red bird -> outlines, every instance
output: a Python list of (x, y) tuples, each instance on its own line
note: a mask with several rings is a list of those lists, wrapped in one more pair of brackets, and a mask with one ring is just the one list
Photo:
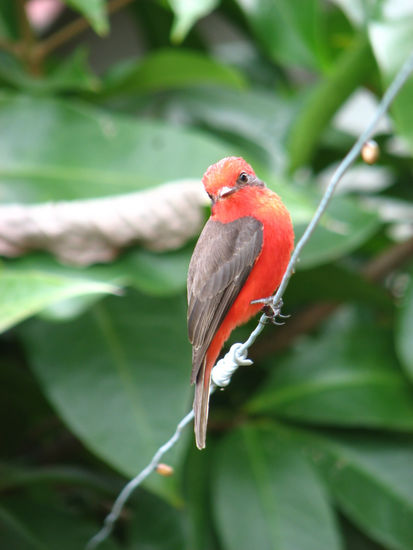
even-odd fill
[(261, 303), (255, 304), (250, 302), (271, 295), (278, 287), (288, 264), (293, 247), (294, 235), (290, 216), (278, 195), (269, 189), (256, 176), (251, 166), (242, 158), (228, 157), (209, 167), (203, 177), (203, 184), (212, 202), (212, 213), (203, 230), (196, 245), (189, 267), (188, 276), (188, 333), (192, 347), (192, 368), (191, 383), (196, 383), (194, 403), (196, 445), (201, 449), (205, 447), (209, 402), (209, 391), (211, 372), (222, 347), (235, 327), (246, 322), (263, 307)]

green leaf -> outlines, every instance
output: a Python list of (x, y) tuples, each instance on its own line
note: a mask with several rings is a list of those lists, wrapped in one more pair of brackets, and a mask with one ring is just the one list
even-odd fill
[[(0, 522), (5, 524), (6, 529), (0, 529), (0, 546), (5, 549), (22, 550), (71, 550), (83, 548), (89, 539), (96, 531), (98, 527), (83, 518), (79, 510), (74, 511), (72, 506), (60, 495), (51, 491), (39, 490), (34, 492), (16, 493), (2, 499), (4, 511), (0, 509)], [(113, 542), (107, 539), (102, 545), (102, 550), (113, 550), (120, 548)], [(6, 540), (7, 544), (3, 544)]]
[(348, 17), (355, 25), (362, 26), (366, 26), (371, 22), (375, 20), (400, 20), (413, 15), (413, 8), (411, 2), (396, 2), (393, 0), (331, 0), (336, 4), (345, 12)]
[(377, 15), (380, 12), (381, 6), (388, 0), (331, 0), (340, 7), (350, 20), (356, 25), (362, 27), (373, 17)]
[[(156, 450), (172, 435), (178, 422), (189, 409), (190, 346), (187, 339), (185, 301), (183, 296), (171, 298), (152, 298), (130, 291), (126, 297), (106, 300), (81, 317), (69, 323), (52, 324), (35, 320), (24, 326), (21, 332), (28, 354), (28, 359), (44, 391), (61, 417), (90, 450), (128, 477), (136, 474), (147, 464)], [(152, 484), (158, 484), (158, 491), (170, 494), (172, 479), (152, 479)], [(175, 449), (178, 455), (183, 448), (178, 445)], [(168, 456), (168, 462), (174, 459)]]
[(76, 10), (86, 17), (94, 30), (100, 35), (104, 35), (108, 33), (109, 29), (109, 24), (106, 12), (106, 4), (105, 0), (63, 0), (64, 3)]
[(412, 271), (410, 271), (409, 283), (404, 295), (399, 311), (398, 318), (396, 336), (396, 348), (400, 359), (409, 377), (413, 380), (413, 307), (413, 288)]
[[(407, 59), (413, 50), (413, 17), (410, 12), (410, 17), (405, 17), (401, 19), (376, 21), (372, 21), (369, 26), (369, 35), (372, 47), (374, 53), (381, 72), (383, 82), (385, 87), (389, 85), (402, 65)], [(411, 100), (413, 93), (413, 76), (410, 77), (397, 96), (393, 103), (391, 111), (394, 117), (397, 130), (407, 141), (412, 151), (413, 149), (413, 115), (411, 107)]]
[(0, 301), (1, 305), (0, 316), (0, 331), (3, 331), (59, 301), (78, 296), (116, 293), (118, 288), (111, 284), (92, 280), (87, 277), (76, 277), (48, 274), (43, 271), (34, 269), (23, 272), (4, 266), (0, 270)]
[(0, 544), (2, 548), (13, 548), (13, 550), (47, 550), (46, 546), (17, 518), (6, 509), (0, 506)]
[(116, 268), (127, 276), (128, 283), (145, 293), (161, 296), (172, 294), (185, 290), (188, 267), (192, 251), (192, 245), (180, 250), (171, 252), (159, 253), (149, 251), (142, 249), (132, 253), (121, 260), (119, 266), (113, 265), (113, 272)]
[(0, 189), (3, 201), (36, 202), (51, 200), (66, 200), (102, 196), (132, 191), (183, 178), (200, 178), (208, 165), (233, 152), (229, 147), (218, 141), (196, 132), (161, 123), (142, 121), (113, 115), (82, 105), (71, 102), (37, 98), (0, 96), (0, 138), (3, 144), (0, 150)]
[[(0, 408), (2, 448), (2, 460), (8, 460), (16, 462), (16, 456), (20, 456), (23, 442), (30, 445), (33, 435), (41, 432), (41, 426), (50, 425), (52, 414), (49, 407), (44, 398), (36, 381), (22, 359), (20, 353), (7, 345), (7, 335), (2, 340), (2, 356), (0, 372)], [(35, 442), (39, 438), (35, 436)]]
[(281, 174), (284, 170), (286, 163), (285, 143), (287, 132), (293, 116), (293, 106), (287, 101), (271, 92), (264, 90), (241, 90), (231, 89), (215, 86), (182, 91), (176, 94), (170, 99), (175, 109), (180, 109), (182, 116), (191, 117), (192, 123), (208, 127), (216, 133), (224, 133), (226, 139), (243, 146), (243, 149), (251, 149), (256, 154), (256, 149), (261, 149), (260, 155), (264, 160), (269, 172)]
[(127, 535), (129, 542), (127, 546), (127, 550), (183, 550), (187, 548), (182, 510), (174, 508), (154, 495), (143, 491), (140, 491), (136, 498), (133, 499), (131, 509), (131, 515), (127, 531)]
[(363, 532), (358, 529), (350, 522), (346, 518), (342, 517), (341, 519), (342, 531), (346, 550), (386, 550), (383, 546), (376, 544), (372, 539), (367, 537)]
[(22, 89), (33, 94), (49, 94), (53, 92), (68, 91), (80, 91), (95, 92), (100, 86), (100, 82), (96, 76), (90, 71), (87, 60), (87, 52), (82, 48), (77, 48), (74, 53), (62, 60), (54, 67), (43, 78), (34, 77), (27, 73), (26, 68), (15, 58), (7, 54), (0, 52), (0, 82), (13, 87)]
[(201, 18), (209, 14), (218, 4), (220, 0), (167, 0), (170, 6), (175, 15), (174, 23), (171, 32), (171, 40), (176, 43), (182, 42), (195, 23)]
[(316, 550), (325, 549), (334, 550), (342, 548), (332, 512), (323, 487), (309, 462), (294, 441), (275, 427), (258, 427), (247, 426), (233, 432), (222, 440), (216, 457), (213, 493), (213, 507), (216, 517), (217, 527), (221, 535), (225, 550), (250, 550), (255, 547), (264, 550)]
[(393, 303), (387, 291), (380, 285), (371, 283), (358, 272), (351, 270), (343, 265), (331, 264), (326, 264), (312, 269), (298, 270), (293, 276), (285, 294), (284, 301), (288, 306), (297, 305), (301, 307), (305, 304), (321, 301), (350, 302), (361, 304), (369, 304), (387, 310), (393, 311)]
[[(186, 283), (188, 267), (192, 250), (192, 244), (190, 246), (180, 250), (162, 253), (153, 252), (143, 249), (138, 249), (125, 253), (117, 261), (104, 265), (96, 265), (80, 269), (60, 265), (52, 257), (35, 255), (32, 263), (40, 264), (46, 272), (68, 274), (73, 277), (84, 275), (94, 280), (116, 285), (133, 287), (146, 294), (157, 296), (167, 296), (179, 294), (186, 289)], [(50, 320), (56, 320), (69, 319), (77, 316), (92, 306), (102, 296), (89, 294), (54, 303), (41, 312), (41, 316)], [(30, 257), (21, 259), (18, 263), (24, 269), (31, 265)]]
[(171, 89), (209, 84), (213, 84), (238, 89), (245, 87), (245, 80), (241, 73), (232, 68), (217, 61), (199, 52), (181, 49), (165, 49), (156, 51), (146, 56), (141, 61), (132, 60), (117, 66), (105, 76), (103, 93), (110, 95), (125, 92), (160, 92)]
[(109, 495), (113, 497), (122, 486), (95, 473), (79, 467), (62, 466), (28, 467), (24, 467), (0, 463), (0, 489), (3, 491), (9, 491), (24, 487), (48, 485), (72, 486), (88, 487)]
[[(333, 261), (356, 249), (361, 245), (377, 231), (380, 221), (377, 213), (363, 207), (356, 199), (340, 196), (333, 199), (311, 238), (304, 248), (300, 258), (299, 268), (313, 267), (319, 264)], [(300, 238), (308, 223), (295, 225), (296, 242)], [(314, 200), (314, 210), (316, 205)]]
[(330, 74), (313, 88), (312, 92), (308, 96), (293, 125), (290, 132), (288, 148), (290, 155), (290, 170), (294, 172), (298, 167), (308, 164), (311, 160), (314, 152), (319, 143), (321, 135), (338, 109), (356, 88), (365, 81), (374, 67), (374, 62), (368, 40), (364, 35), (359, 35), (334, 65)]
[(17, 40), (19, 36), (18, 14), (15, 3), (11, 2), (0, 2), (0, 36), (6, 40)]
[(389, 333), (375, 325), (369, 317), (365, 318), (359, 310), (344, 309), (338, 312), (317, 337), (306, 341), (292, 351), (273, 371), (271, 378), (249, 403), (248, 411), (257, 414), (271, 414), (300, 422), (327, 425), (381, 428), (413, 431), (413, 391), (398, 368)]
[(299, 0), (259, 0), (252, 2), (248, 0), (237, 0), (238, 4), (245, 13), (248, 22), (251, 26), (257, 41), (261, 43), (269, 55), (276, 61), (289, 66), (294, 65), (313, 69), (318, 66), (318, 55), (323, 55), (324, 41), (324, 31), (320, 3), (316, 0), (307, 0), (303, 3)]
[(186, 461), (183, 466), (184, 472), (184, 495), (186, 507), (188, 515), (187, 546), (192, 550), (216, 550), (219, 545), (213, 524), (212, 512), (210, 504), (210, 494), (214, 476), (213, 465), (211, 459), (214, 455), (214, 441), (210, 440), (206, 451), (200, 453), (194, 444), (190, 444)]
[(60, 61), (48, 76), (44, 83), (48, 90), (70, 90), (96, 92), (100, 87), (100, 81), (95, 74), (92, 73), (88, 63), (88, 53), (85, 48), (79, 47), (72, 54)]
[(332, 493), (342, 511), (367, 534), (390, 550), (411, 550), (413, 542), (413, 478), (412, 474), (413, 454), (413, 438), (368, 434), (366, 433), (328, 436), (302, 433), (303, 449), (309, 454), (314, 464), (325, 477)]
[(159, 253), (140, 248), (131, 249), (113, 262), (106, 264), (96, 264), (91, 266), (79, 268), (62, 264), (47, 254), (35, 253), (16, 259), (4, 261), (4, 267), (22, 274), (33, 271), (59, 277), (71, 278), (99, 283), (105, 283), (113, 287), (132, 286), (146, 294), (165, 296), (178, 293), (186, 288), (187, 271), (193, 247), (192, 243), (186, 247), (178, 250)]

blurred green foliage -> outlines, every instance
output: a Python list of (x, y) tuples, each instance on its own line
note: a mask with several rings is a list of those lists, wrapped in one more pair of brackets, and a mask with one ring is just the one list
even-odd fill
[[(213, 396), (207, 450), (195, 451), (191, 430), (165, 460), (176, 468), (172, 479), (153, 475), (131, 500), (113, 536), (101, 548), (168, 550), (411, 550), (413, 546), (413, 247), (396, 256), (386, 252), (399, 250), (395, 237), (411, 225), (413, 125), (413, 82), (411, 78), (391, 108), (391, 123), (377, 135), (382, 151), (377, 173), (386, 174), (384, 185), (367, 186), (368, 170), (348, 174), (353, 184), (336, 197), (304, 253), (286, 294), (285, 311), (293, 315), (285, 327), (269, 327), (251, 351), (255, 369), (240, 369), (228, 391)], [(337, 115), (352, 93), (362, 90), (376, 101), (413, 47), (413, 8), (390, 0), (222, 0), (189, 0), (108, 2), (112, 9), (123, 8), (121, 21), (142, 43), (141, 51), (126, 60), (116, 56), (97, 74), (87, 56), (92, 36), (70, 33), (61, 41), (54, 40), (81, 13), (101, 38), (93, 40), (94, 56), (105, 58), (104, 43), (113, 25), (103, 0), (64, 0), (66, 11), (47, 32), (28, 31), (20, 1), (0, 4), (0, 191), (2, 203), (25, 203), (99, 197), (145, 188), (181, 178), (200, 178), (207, 166), (230, 153), (246, 157), (264, 180), (281, 194), (292, 214), (297, 239), (309, 221), (322, 191), (319, 183), (349, 148), (366, 113), (359, 108), (344, 129)], [(2, 456), (0, 467), (0, 548), (18, 550), (80, 549), (99, 526), (122, 484), (145, 465), (191, 405), (190, 348), (186, 334), (185, 279), (192, 244), (164, 254), (133, 248), (111, 264), (75, 269), (41, 253), (0, 261), (0, 314), (1, 342), (0, 397)], [(384, 253), (386, 260), (379, 276), (369, 272)], [(240, 341), (254, 323), (233, 335)]]

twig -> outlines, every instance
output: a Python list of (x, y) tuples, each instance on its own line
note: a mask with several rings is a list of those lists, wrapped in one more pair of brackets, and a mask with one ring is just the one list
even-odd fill
[[(303, 235), (297, 244), (279, 288), (273, 299), (273, 304), (278, 304), (281, 300), (298, 261), (301, 251), (310, 238), (326, 209), (341, 178), (360, 153), (364, 144), (371, 136), (377, 124), (413, 70), (413, 51), (398, 73), (384, 95), (371, 121), (334, 173), (314, 215)], [(156, 452), (150, 464), (126, 485), (117, 499), (110, 513), (105, 520), (103, 528), (88, 542), (87, 550), (92, 550), (107, 538), (111, 532), (114, 524), (118, 519), (123, 506), (137, 486), (155, 469), (160, 459), (166, 451), (170, 449), (178, 439), (182, 429), (192, 420), (194, 415), (192, 410), (178, 425), (176, 432), (169, 441)], [(244, 344), (237, 344), (233, 346), (228, 354), (216, 365), (215, 369), (219, 366), (229, 366), (225, 363), (233, 364), (231, 371), (235, 371), (236, 363), (242, 364), (247, 356), (249, 347), (253, 344), (265, 326), (266, 316), (262, 315), (257, 326)], [(229, 383), (228, 377), (225, 385)], [(211, 391), (215, 389), (214, 384)]]
[[(21, 35), (21, 40), (14, 42), (3, 39), (0, 39), (0, 48), (13, 54), (19, 57), (26, 63), (29, 70), (33, 73), (38, 74), (42, 61), (53, 51), (78, 35), (87, 30), (90, 26), (89, 21), (84, 17), (79, 17), (40, 42), (36, 43), (33, 32), (30, 26), (25, 9), (25, 0), (19, 0), (18, 4)], [(111, 0), (107, 6), (107, 10), (108, 14), (115, 13), (135, 0)]]
[(26, 43), (30, 43), (34, 41), (34, 37), (32, 28), (28, 19), (26, 9), (26, 0), (17, 0), (18, 19), (20, 30), (20, 34), (23, 39)]
[[(75, 37), (88, 29), (90, 25), (88, 20), (84, 17), (79, 17), (54, 33), (49, 37), (45, 39), (36, 46), (35, 55), (38, 59), (43, 59), (53, 51)], [(107, 10), (108, 14), (114, 13), (132, 2), (134, 0), (113, 0), (108, 3)]]
[(17, 11), (20, 34), (20, 40), (14, 44), (14, 53), (20, 56), (28, 71), (34, 76), (39, 76), (42, 72), (42, 60), (37, 58), (34, 54), (36, 50), (36, 38), (29, 20), (26, 9), (26, 0), (17, 0)]
[(134, 478), (124, 487), (116, 499), (110, 512), (105, 519), (102, 529), (91, 538), (86, 546), (86, 550), (91, 550), (95, 548), (109, 536), (115, 523), (119, 517), (124, 505), (138, 485), (155, 470), (161, 458), (178, 440), (185, 426), (189, 424), (194, 419), (194, 413), (192, 409), (181, 421), (178, 425), (174, 434), (166, 443), (159, 448), (148, 465)]
[(10, 53), (14, 55), (18, 55), (20, 54), (20, 50), (18, 44), (15, 42), (8, 40), (4, 38), (0, 37), (0, 49), (1, 49)]

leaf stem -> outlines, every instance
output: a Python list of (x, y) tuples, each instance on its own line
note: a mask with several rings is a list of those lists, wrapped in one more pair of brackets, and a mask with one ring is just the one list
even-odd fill
[(13, 44), (9, 44), (9, 50), (19, 56), (26, 67), (27, 71), (34, 76), (39, 76), (43, 71), (43, 65), (41, 59), (36, 58), (35, 54), (37, 43), (36, 37), (29, 21), (26, 8), (26, 0), (17, 0), (17, 11), (20, 34), (20, 40)]

